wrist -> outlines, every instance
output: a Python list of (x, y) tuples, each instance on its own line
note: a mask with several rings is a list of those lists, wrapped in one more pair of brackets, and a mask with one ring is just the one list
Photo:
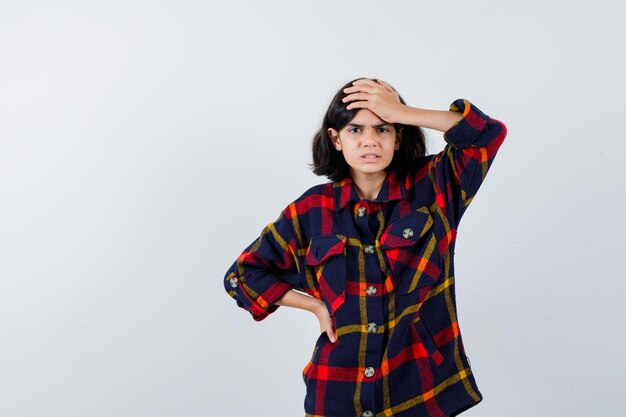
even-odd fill
[(323, 301), (319, 299), (312, 297), (313, 302), (310, 311), (315, 315), (318, 317), (326, 310), (326, 307)]
[(406, 106), (401, 113), (402, 120), (400, 124), (416, 126), (423, 128), (427, 128), (445, 132), (463, 117), (462, 113), (444, 110), (432, 110)]
[(406, 105), (403, 105), (398, 117), (397, 123), (405, 125), (413, 125), (419, 118), (421, 110), (417, 108)]

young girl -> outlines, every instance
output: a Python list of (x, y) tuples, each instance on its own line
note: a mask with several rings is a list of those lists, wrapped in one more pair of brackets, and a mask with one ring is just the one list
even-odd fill
[[(286, 207), (241, 254), (225, 274), (225, 290), (259, 322), (283, 305), (308, 310), (318, 317), (321, 332), (302, 374), (306, 390), (304, 406), (305, 416), (362, 417), (455, 416), (483, 400), (465, 352), (456, 313), (454, 264), (454, 248), (459, 221), (480, 187), (506, 134), (506, 127), (463, 98), (453, 102), (449, 111), (419, 109), (408, 106), (393, 88), (382, 80), (362, 78), (346, 84), (334, 97), (313, 142), (313, 172), (331, 181), (311, 187)], [(445, 148), (437, 154), (426, 156), (423, 127), (444, 132)]]

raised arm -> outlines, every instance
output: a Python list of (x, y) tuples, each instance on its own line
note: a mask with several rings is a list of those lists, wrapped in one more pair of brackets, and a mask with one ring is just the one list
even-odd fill
[(434, 129), (443, 132), (447, 145), (442, 151), (431, 157), (429, 171), (437, 196), (437, 201), (455, 225), (459, 223), (460, 219), (483, 182), (501, 145), (507, 134), (506, 126), (500, 121), (488, 116), (467, 100), (457, 99), (450, 106), (449, 110), (430, 110), (411, 107), (401, 103), (397, 92), (382, 80), (375, 81), (362, 79), (354, 82), (352, 87), (346, 88), (344, 102), (352, 101), (346, 108), (367, 108), (389, 123), (397, 123)]
[(422, 109), (408, 106), (404, 106), (400, 114), (398, 123), (428, 128), (444, 132), (448, 131), (453, 126), (459, 122), (463, 118), (462, 114), (456, 112), (444, 110), (434, 110)]
[(484, 182), (499, 149), (507, 134), (506, 126), (500, 121), (488, 116), (467, 100), (463, 99), (456, 99), (450, 106), (450, 112), (463, 116), (445, 131), (444, 138), (447, 144), (443, 150), (432, 157), (429, 168), (429, 174), (435, 188), (437, 196), (437, 201), (456, 228), (464, 213)]

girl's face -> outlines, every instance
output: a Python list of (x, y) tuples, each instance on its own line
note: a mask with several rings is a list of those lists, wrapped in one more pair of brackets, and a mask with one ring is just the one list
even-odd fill
[(352, 179), (380, 175), (386, 175), (385, 169), (392, 162), (394, 151), (400, 149), (402, 128), (398, 133), (393, 124), (385, 122), (369, 109), (360, 109), (352, 120), (338, 132), (330, 127), (328, 133), (336, 149), (342, 151), (344, 157), (350, 168)]

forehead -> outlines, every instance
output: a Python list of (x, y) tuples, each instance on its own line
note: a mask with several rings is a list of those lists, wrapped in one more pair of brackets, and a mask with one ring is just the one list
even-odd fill
[(374, 125), (376, 124), (387, 123), (381, 119), (373, 112), (368, 109), (360, 109), (355, 116), (349, 123), (357, 123), (367, 125)]

